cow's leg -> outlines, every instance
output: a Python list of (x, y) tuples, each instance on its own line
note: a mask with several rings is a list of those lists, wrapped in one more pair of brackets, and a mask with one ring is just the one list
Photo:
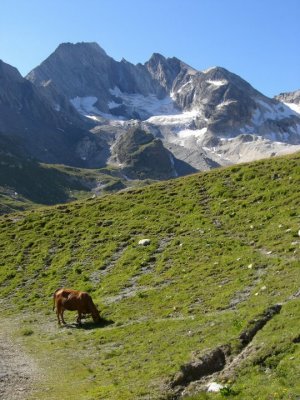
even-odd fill
[(65, 310), (61, 301), (58, 301), (56, 308), (58, 320), (59, 325), (61, 325), (61, 321), (63, 324), (67, 324), (66, 323), (64, 319), (64, 316), (63, 315)]
[(61, 323), (58, 310), (56, 310), (57, 317), (58, 321), (58, 324), (61, 325)]
[(81, 322), (82, 314), (78, 311), (77, 323), (80, 325), (81, 325)]
[(61, 313), (60, 312), (62, 322), (65, 326), (66, 323), (64, 319), (64, 316), (63, 315), (65, 310), (62, 308)]
[(59, 303), (57, 303), (56, 306), (56, 313), (58, 321), (58, 324), (61, 325), (60, 316), (61, 311), (61, 307)]

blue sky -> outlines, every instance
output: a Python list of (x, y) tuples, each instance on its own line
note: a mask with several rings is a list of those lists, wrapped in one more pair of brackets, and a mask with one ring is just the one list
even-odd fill
[(42, 62), (61, 42), (96, 41), (111, 56), (119, 61), (122, 57), (133, 63), (146, 62), (154, 51), (168, 57), (176, 56), (192, 66), (200, 70), (216, 65), (224, 67), (244, 78), (257, 89), (270, 97), (281, 92), (300, 89), (300, 0), (0, 0), (0, 59), (18, 68), (23, 75)]

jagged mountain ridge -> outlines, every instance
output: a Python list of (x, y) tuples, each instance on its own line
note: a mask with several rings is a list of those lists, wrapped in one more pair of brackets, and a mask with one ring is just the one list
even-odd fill
[[(173, 81), (179, 73), (188, 69), (185, 64), (174, 58), (166, 61), (163, 56), (154, 55), (145, 65), (140, 64), (134, 65), (124, 59), (118, 62), (106, 54), (102, 48), (95, 43), (78, 43), (74, 45), (70, 43), (63, 43), (41, 65), (30, 72), (26, 78), (37, 86), (48, 87), (54, 86), (70, 99), (90, 97), (97, 97), (95, 105), (103, 114), (119, 107), (110, 105), (109, 102), (119, 101), (118, 96), (114, 91), (116, 87), (121, 93), (135, 93), (143, 96), (154, 95), (159, 99), (163, 98), (167, 95)], [(127, 117), (132, 117), (129, 112), (125, 110), (121, 103), (114, 103), (120, 106), (120, 110), (115, 110), (114, 114), (123, 115)], [(165, 60), (165, 66), (157, 72), (157, 58)]]
[(66, 95), (68, 99), (79, 112), (94, 121), (96, 125), (104, 127), (114, 125), (117, 136), (125, 133), (124, 120), (134, 119), (143, 122), (143, 127), (162, 140), (163, 144), (176, 157), (186, 162), (196, 169), (208, 169), (210, 162), (224, 165), (297, 150), (300, 143), (300, 117), (298, 112), (277, 99), (270, 99), (259, 92), (243, 79), (221, 67), (215, 67), (205, 71), (198, 71), (176, 58), (168, 58), (156, 53), (144, 64), (134, 65), (123, 59), (120, 63), (107, 55), (103, 49), (95, 43), (67, 43), (62, 45), (39, 66), (29, 73), (27, 78), (36, 85), (46, 88), (54, 85), (61, 95)]

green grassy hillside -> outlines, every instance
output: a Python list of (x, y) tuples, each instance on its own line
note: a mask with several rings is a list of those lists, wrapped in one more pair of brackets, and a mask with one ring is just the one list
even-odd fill
[[(75, 203), (1, 216), (0, 290), (3, 327), (13, 330), (15, 340), (21, 341), (36, 360), (42, 372), (31, 399), (176, 399), (184, 389), (193, 399), (219, 399), (224, 397), (240, 399), (297, 399), (300, 395), (300, 346), (299, 297), (300, 267), (299, 263), (300, 195), (300, 154), (207, 172)], [(89, 291), (105, 319), (112, 322), (95, 328), (89, 319), (82, 328), (59, 328), (52, 307), (52, 292), (62, 286)], [(179, 371), (184, 372), (191, 361), (198, 364), (202, 354), (207, 354), (221, 346), (226, 346), (226, 364), (221, 372), (201, 377), (201, 382), (177, 385)], [(201, 385), (213, 381), (226, 385), (220, 393), (200, 393)], [(268, 315), (267, 308), (281, 303), (281, 310), (262, 321), (262, 315)], [(150, 238), (150, 246), (138, 246), (139, 239)], [(76, 314), (65, 312), (66, 321), (75, 322)], [(247, 333), (249, 341), (242, 343), (240, 336)]]
[(100, 194), (117, 191), (128, 186), (141, 185), (141, 182), (126, 181), (117, 170), (105, 168), (101, 169), (87, 169), (71, 167), (60, 165), (43, 164), (23, 157), (15, 156), (8, 152), (0, 150), (1, 161), (0, 164), (0, 214), (35, 208), (39, 205), (51, 205), (73, 201), (77, 199), (81, 199), (91, 197), (93, 193)]

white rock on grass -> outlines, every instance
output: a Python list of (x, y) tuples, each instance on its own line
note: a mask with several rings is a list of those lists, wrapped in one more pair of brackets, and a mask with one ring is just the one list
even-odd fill
[(143, 239), (139, 241), (138, 244), (142, 246), (145, 246), (150, 245), (151, 242), (150, 239)]
[(207, 385), (207, 392), (219, 392), (224, 386), (220, 384), (219, 384), (216, 382), (212, 382)]

